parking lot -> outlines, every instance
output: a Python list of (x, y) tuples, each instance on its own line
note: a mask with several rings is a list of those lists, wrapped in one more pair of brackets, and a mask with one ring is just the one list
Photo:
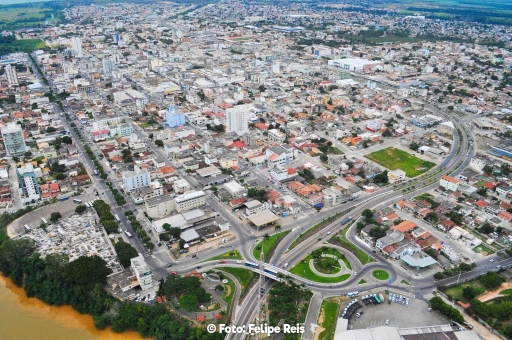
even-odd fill
[[(354, 314), (349, 320), (349, 324), (348, 329), (365, 329), (371, 327), (386, 326), (386, 320), (390, 320), (388, 326), (394, 326), (404, 328), (408, 327), (425, 326), (448, 324), (451, 321), (435, 311), (428, 311), (428, 304), (424, 301), (411, 298), (408, 307), (397, 303), (388, 304), (388, 295), (384, 293), (385, 301), (377, 305), (363, 305), (357, 312), (364, 312), (359, 318)], [(357, 300), (361, 300), (360, 295)]]

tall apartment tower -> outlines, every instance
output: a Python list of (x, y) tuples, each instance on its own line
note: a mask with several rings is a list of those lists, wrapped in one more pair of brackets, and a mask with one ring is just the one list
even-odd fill
[(77, 56), (82, 54), (82, 43), (80, 38), (78, 37), (75, 37), (71, 38), (71, 46)]
[(1, 131), (6, 151), (9, 156), (14, 157), (23, 156), (27, 149), (23, 136), (23, 132), (19, 124), (8, 124)]
[(235, 107), (226, 109), (226, 132), (234, 132), (240, 135), (249, 132), (248, 122), (250, 118), (250, 112), (244, 109), (240, 109)]
[(5, 71), (7, 78), (9, 87), (10, 86), (20, 85), (19, 84), (18, 79), (16, 71), (16, 68), (14, 68), (9, 64), (5, 66)]
[(35, 174), (34, 169), (32, 164), (29, 163), (17, 169), (17, 175), (20, 189), (22, 190), (24, 196), (30, 199), (39, 199), (41, 193), (40, 188), (38, 184), (37, 178)]

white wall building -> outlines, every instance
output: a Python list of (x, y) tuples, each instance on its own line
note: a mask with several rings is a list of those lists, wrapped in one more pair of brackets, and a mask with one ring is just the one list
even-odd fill
[(7, 77), (9, 87), (10, 86), (19, 85), (18, 79), (16, 71), (16, 68), (11, 66), (10, 64), (9, 64), (5, 66), (5, 73)]
[(248, 128), (249, 121), (251, 114), (248, 110), (244, 109), (240, 109), (236, 107), (226, 109), (226, 132), (234, 132), (240, 135), (249, 132), (249, 126)]
[(229, 182), (224, 184), (225, 189), (230, 193), (233, 198), (237, 198), (245, 195), (246, 193), (246, 189), (236, 181), (231, 181)]
[(444, 188), (446, 190), (452, 191), (454, 192), (458, 190), (459, 186), (459, 181), (456, 179), (452, 177), (444, 175), (444, 176), (441, 177), (440, 182), (440, 186)]
[(129, 192), (135, 189), (143, 187), (149, 186), (151, 182), (150, 173), (147, 169), (142, 169), (138, 166), (134, 166), (134, 171), (127, 171), (122, 174), (123, 181), (123, 185), (126, 191)]
[(139, 284), (143, 292), (144, 291), (153, 287), (153, 279), (151, 271), (144, 260), (143, 256), (138, 256), (130, 260), (131, 264), (131, 269), (132, 273), (136, 276)]
[(82, 53), (82, 43), (80, 38), (78, 37), (72, 37), (71, 40), (71, 46), (76, 55), (81, 55)]
[(398, 182), (405, 180), (406, 176), (406, 174), (403, 170), (399, 169), (395, 169), (397, 170), (389, 171), (388, 174), (388, 180), (390, 184)]
[(174, 181), (173, 185), (173, 189), (177, 194), (181, 194), (183, 193), (191, 190), (191, 187), (189, 183), (184, 179), (178, 179)]
[(203, 205), (206, 203), (206, 194), (202, 191), (192, 191), (176, 197), (174, 199), (176, 210), (177, 212), (181, 213), (181, 212), (193, 209)]
[(175, 206), (174, 199), (170, 196), (159, 196), (151, 199), (145, 200), (145, 210), (149, 217), (156, 219), (162, 218), (171, 214), (175, 210)]

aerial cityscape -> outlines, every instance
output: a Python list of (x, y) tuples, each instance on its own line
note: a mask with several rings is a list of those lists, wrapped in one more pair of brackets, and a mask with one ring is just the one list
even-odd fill
[[(188, 340), (298, 339), (311, 340), (438, 340), (512, 339), (512, 3), (507, 1), (443, 0), (294, 1), (182, 0), (174, 1), (130, 0), (12, 1), (0, 5), (0, 252), (2, 337), (20, 339), (93, 339), (142, 338)], [(21, 326), (21, 316), (35, 318), (12, 294), (42, 302), (38, 312), (49, 329)], [(69, 320), (87, 315), (87, 322), (74, 327)]]

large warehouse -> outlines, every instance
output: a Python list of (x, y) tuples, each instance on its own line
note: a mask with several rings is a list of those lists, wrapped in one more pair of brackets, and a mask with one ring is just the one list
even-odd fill
[(382, 70), (385, 64), (381, 61), (376, 61), (358, 58), (347, 58), (345, 59), (339, 59), (329, 60), (327, 65), (338, 67), (349, 71), (358, 72), (370, 72), (377, 69)]

